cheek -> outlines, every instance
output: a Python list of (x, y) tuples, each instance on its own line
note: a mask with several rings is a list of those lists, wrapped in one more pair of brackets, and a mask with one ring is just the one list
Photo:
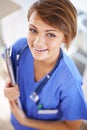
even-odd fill
[(32, 37), (28, 34), (27, 37), (28, 41), (30, 41)]
[(58, 48), (60, 46), (60, 42), (58, 40), (56, 41), (51, 42), (51, 46), (48, 47), (54, 48)]
[(53, 45), (54, 49), (56, 46), (57, 48), (60, 47), (63, 42), (63, 39), (57, 39), (59, 40), (55, 40)]
[(27, 38), (28, 44), (31, 45), (33, 41), (33, 40), (32, 36), (28, 35)]
[(51, 42), (51, 45), (48, 45), (48, 47), (49, 51), (53, 52), (58, 51), (62, 43), (63, 42), (59, 42), (58, 40), (54, 42)]

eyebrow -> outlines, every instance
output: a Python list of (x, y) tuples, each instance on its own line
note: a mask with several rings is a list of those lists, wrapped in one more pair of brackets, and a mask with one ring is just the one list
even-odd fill
[[(49, 29), (51, 30), (45, 30), (45, 32), (54, 31), (58, 33), (58, 31), (53, 29)], [(32, 24), (29, 25), (32, 26), (36, 29), (38, 30), (37, 27), (36, 27)]]
[(30, 26), (32, 26), (36, 29), (38, 30), (34, 25), (30, 24)]

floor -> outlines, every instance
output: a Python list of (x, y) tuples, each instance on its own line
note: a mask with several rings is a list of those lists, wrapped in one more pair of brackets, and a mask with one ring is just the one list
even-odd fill
[(5, 82), (8, 77), (8, 74), (7, 73), (5, 61), (0, 57), (0, 130), (14, 130), (10, 122), (10, 110), (9, 106), (8, 101), (5, 97), (3, 91), (5, 86)]
[(0, 130), (13, 130), (13, 128), (11, 124), (10, 123), (10, 111), (8, 101), (5, 97), (3, 93), (4, 85), (5, 82), (4, 81), (1, 77), (0, 79)]

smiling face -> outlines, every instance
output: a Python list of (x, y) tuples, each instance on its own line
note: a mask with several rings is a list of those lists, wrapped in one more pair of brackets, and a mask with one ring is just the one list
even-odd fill
[(35, 60), (44, 61), (48, 61), (49, 59), (49, 61), (53, 59), (54, 60), (58, 58), (60, 45), (64, 42), (64, 34), (62, 32), (55, 28), (47, 24), (41, 20), (41, 19), (36, 12), (33, 12), (30, 17), (29, 22), (29, 28), (28, 39), (27, 37), (29, 47), (33, 56)]

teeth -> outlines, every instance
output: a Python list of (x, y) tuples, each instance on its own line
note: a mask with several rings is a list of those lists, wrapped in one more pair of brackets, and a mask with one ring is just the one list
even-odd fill
[(47, 49), (36, 49), (34, 50), (41, 51), (45, 51)]

